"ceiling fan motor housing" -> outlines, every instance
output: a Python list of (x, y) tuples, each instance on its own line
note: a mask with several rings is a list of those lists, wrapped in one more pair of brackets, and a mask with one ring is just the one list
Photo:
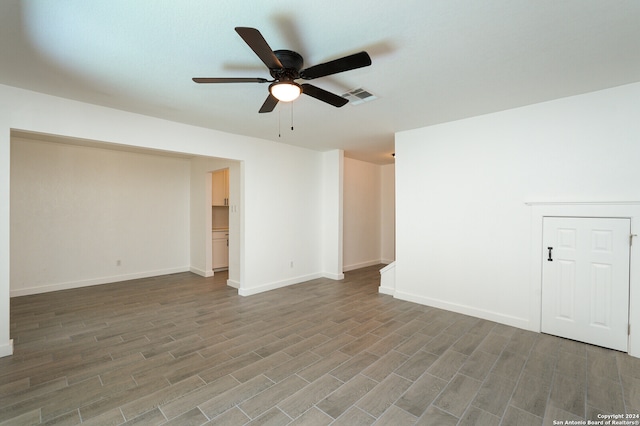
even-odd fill
[(284, 68), (270, 69), (270, 73), (274, 79), (281, 80), (292, 80), (300, 78), (299, 73), (303, 66), (303, 59), (301, 55), (296, 52), (289, 50), (277, 50), (273, 52), (283, 66)]

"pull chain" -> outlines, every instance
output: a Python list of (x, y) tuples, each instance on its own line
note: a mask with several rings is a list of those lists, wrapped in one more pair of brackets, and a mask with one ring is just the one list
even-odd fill
[[(278, 107), (278, 137), (281, 138), (281, 109), (282, 108)], [(291, 117), (291, 131), (295, 130), (294, 129), (293, 120), (294, 115), (293, 114), (293, 102), (290, 102), (290, 106), (291, 110), (290, 109)]]

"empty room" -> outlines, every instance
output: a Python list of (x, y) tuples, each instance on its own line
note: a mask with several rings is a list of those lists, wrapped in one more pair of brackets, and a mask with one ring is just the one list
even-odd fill
[(640, 424), (640, 167), (640, 3), (597, 0), (541, 1), (449, 1), (292, 3), (283, 1), (139, 2), (7, 0), (0, 8), (0, 425), (61, 424), (487, 425)]

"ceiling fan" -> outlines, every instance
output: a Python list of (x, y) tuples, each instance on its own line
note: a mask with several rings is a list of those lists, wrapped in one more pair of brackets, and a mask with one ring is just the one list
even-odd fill
[(295, 79), (310, 80), (371, 65), (371, 60), (367, 52), (361, 52), (303, 69), (303, 57), (296, 52), (289, 50), (279, 50), (273, 51), (257, 29), (246, 27), (236, 27), (235, 30), (268, 68), (273, 80), (262, 78), (192, 78), (195, 83), (269, 83), (269, 95), (258, 112), (267, 113), (273, 111), (279, 101), (288, 102), (295, 100), (300, 94), (305, 94), (336, 107), (344, 106), (349, 101), (343, 97), (307, 83), (297, 84)]

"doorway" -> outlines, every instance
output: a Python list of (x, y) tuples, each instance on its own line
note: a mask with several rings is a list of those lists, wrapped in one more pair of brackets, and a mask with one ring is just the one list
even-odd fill
[[(193, 210), (199, 215), (192, 217), (192, 224), (196, 230), (193, 237), (198, 239), (192, 246), (194, 257), (202, 266), (196, 271), (194, 267), (192, 270), (202, 276), (213, 276), (216, 271), (228, 270), (227, 285), (237, 288), (241, 287), (241, 231), (242, 215), (241, 210), (242, 196), (241, 184), (242, 162), (234, 160), (206, 158), (197, 158), (192, 161), (193, 173), (198, 175), (199, 179), (195, 179), (199, 184), (193, 193), (197, 207)], [(217, 256), (222, 253), (222, 260)]]
[(542, 247), (544, 253), (542, 265), (542, 298), (541, 331), (546, 333), (626, 352), (628, 348), (629, 308), (629, 279), (631, 220), (626, 218), (576, 217), (544, 217)]
[(224, 169), (216, 170), (211, 173), (212, 179), (212, 194), (211, 198), (212, 214), (212, 267), (213, 271), (228, 270), (229, 264), (229, 210), (230, 206), (229, 185), (229, 167)]

